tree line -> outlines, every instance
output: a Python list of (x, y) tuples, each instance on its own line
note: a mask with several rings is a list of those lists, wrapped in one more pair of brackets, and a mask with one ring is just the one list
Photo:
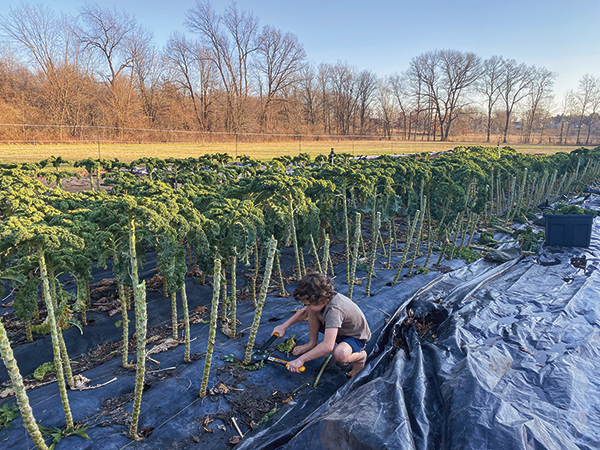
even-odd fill
[[(433, 50), (414, 57), (405, 71), (381, 76), (368, 69), (361, 70), (345, 62), (316, 64), (310, 61), (296, 35), (268, 25), (261, 26), (258, 18), (233, 4), (217, 12), (208, 1), (197, 1), (186, 13), (185, 25), (188, 35), (175, 30), (162, 48), (155, 43), (151, 32), (130, 15), (113, 8), (87, 4), (80, 8), (76, 17), (57, 13), (47, 6), (22, 3), (0, 17), (0, 30), (4, 44), (0, 53), (0, 124), (49, 124), (66, 126), (69, 131), (63, 136), (62, 128), (44, 130), (45, 135), (59, 134), (61, 139), (82, 137), (85, 127), (109, 127), (113, 135), (130, 139), (129, 129), (304, 135), (330, 135), (411, 140), (448, 140), (455, 136), (477, 136), (480, 141), (588, 145), (599, 141), (600, 78), (585, 73), (575, 89), (568, 91), (559, 103), (554, 101), (553, 84), (558, 74), (544, 67), (537, 67), (499, 56), (484, 59), (472, 52), (447, 49)], [(24, 127), (0, 127), (0, 140), (21, 139), (29, 131)]]

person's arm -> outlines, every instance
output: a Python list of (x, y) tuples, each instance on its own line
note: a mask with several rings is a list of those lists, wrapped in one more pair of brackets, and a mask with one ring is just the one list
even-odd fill
[(293, 372), (300, 373), (299, 369), (303, 366), (305, 362), (324, 356), (331, 352), (334, 349), (339, 328), (326, 328), (323, 341), (311, 350), (292, 361), (287, 365), (287, 369)]
[(308, 317), (308, 311), (306, 307), (304, 307), (297, 311), (292, 317), (282, 324), (275, 327), (270, 335), (276, 334), (280, 337), (284, 335), (288, 327), (296, 323), (300, 322), (304, 320)]

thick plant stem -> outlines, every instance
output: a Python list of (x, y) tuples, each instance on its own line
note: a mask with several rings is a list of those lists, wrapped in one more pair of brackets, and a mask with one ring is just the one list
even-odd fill
[(222, 304), (221, 315), (221, 320), (225, 321), (227, 317), (228, 302), (227, 291), (227, 281), (226, 272), (224, 267), (222, 267), (221, 274), (221, 292), (222, 290), (221, 297), (222, 301), (221, 306)]
[(124, 368), (129, 368), (133, 366), (128, 362), (129, 336), (129, 330), (128, 307), (127, 309), (128, 303), (126, 293), (125, 286), (121, 284), (118, 284), (118, 289), (119, 299), (121, 304), (122, 322), (123, 337), (122, 356), (122, 364)]
[[(254, 249), (255, 255), (255, 262), (254, 273), (252, 277), (252, 295), (253, 305), (255, 308), (257, 303), (256, 290), (256, 283), (259, 271), (260, 266), (261, 258), (259, 254), (258, 243), (258, 237), (255, 240), (255, 251)], [(300, 270), (299, 265), (297, 270)]]
[(316, 388), (325, 369), (331, 359), (333, 355), (334, 354), (330, 354), (322, 366), (317, 376), (313, 385), (313, 388)]
[(61, 400), (66, 420), (66, 428), (73, 428), (74, 424), (68, 399), (65, 378), (61, 356), (59, 333), (56, 320), (53, 302), (51, 298), (49, 281), (43, 249), (39, 246), (37, 250), (37, 254), (39, 262), (40, 272), (40, 277), (42, 281), (42, 287), (44, 294), (44, 299), (46, 300), (47, 314), (50, 325), (55, 366)]
[(416, 227), (418, 221), (421, 213), (420, 210), (417, 210), (414, 218), (410, 227), (409, 233), (405, 241), (405, 245), (402, 259), (397, 270), (395, 275), (392, 281), (392, 285), (396, 284), (407, 258), (409, 250), (411, 246), (413, 237)]
[(458, 222), (457, 225), (456, 233), (453, 238), (451, 244), (452, 246), (450, 251), (449, 260), (452, 260), (455, 252), (456, 246), (457, 241), (462, 229), (463, 223), (463, 219), (461, 215), (460, 218), (457, 217)]
[(321, 265), (318, 254), (318, 251), (312, 235), (311, 233), (310, 238), (311, 244), (315, 259), (315, 262), (317, 266), (317, 269), (319, 273), (323, 273)]
[(187, 295), (185, 281), (185, 279), (180, 290), (181, 294), (182, 302), (183, 314), (185, 338), (185, 343), (184, 362), (190, 362), (190, 346), (191, 341), (190, 326), (189, 313)]
[(383, 256), (386, 257), (387, 257), (387, 252), (384, 240), (382, 235), (380, 231), (378, 234), (378, 238), (380, 242)]
[(283, 274), (280, 263), (280, 255), (281, 251), (277, 250), (276, 252), (274, 265), (275, 263), (275, 268), (278, 274), (278, 280), (280, 292), (280, 296), (284, 297), (288, 295), (287, 291), (285, 289), (285, 284), (283, 276)]
[(59, 344), (61, 353), (61, 357), (65, 376), (70, 387), (74, 386), (73, 376), (69, 358), (63, 334), (61, 329), (59, 327), (58, 332)]
[(0, 320), (0, 354), (11, 380), (21, 415), (23, 419), (23, 425), (30, 435), (38, 450), (48, 450), (40, 431), (33, 414), (25, 388), (22, 377), (19, 370), (8, 338), (4, 326)]
[[(325, 235), (324, 244), (323, 255), (324, 269), (323, 274), (327, 276), (328, 272), (329, 263), (330, 257), (330, 239), (328, 234)], [(331, 275), (334, 275), (333, 271)]]
[(206, 394), (210, 372), (210, 368), (212, 361), (212, 357), (214, 349), (217, 324), (220, 287), (220, 282), (221, 278), (220, 274), (221, 270), (221, 260), (217, 258), (214, 262), (213, 296), (212, 297), (211, 309), (210, 324), (205, 363), (201, 385), (199, 393), (199, 398), (204, 398)]
[(293, 202), (291, 198), (289, 200), (290, 228), (292, 237), (292, 242), (293, 244), (297, 270), (297, 280), (299, 281), (303, 277), (301, 261), (300, 260), (300, 253), (297, 240), (296, 230), (294, 218), (293, 206)]
[(131, 277), (133, 286), (136, 323), (136, 375), (133, 406), (130, 429), (130, 437), (135, 440), (139, 440), (140, 438), (137, 432), (145, 376), (146, 344), (147, 322), (147, 313), (145, 281), (139, 282), (138, 267), (135, 240), (135, 221), (133, 215), (129, 214), (128, 220), (129, 224), (128, 236), (129, 240), (129, 248), (131, 271)]
[(410, 277), (412, 276), (412, 271), (414, 270), (415, 262), (419, 252), (420, 248), (420, 243), (424, 224), (425, 220), (426, 210), (426, 200), (422, 202), (423, 212), (421, 215), (419, 229), (418, 229), (415, 243), (415, 247), (408, 272), (407, 276)]
[(170, 293), (171, 299), (172, 321), (172, 331), (173, 339), (178, 339), (178, 318), (177, 305), (176, 292)]
[(26, 337), (28, 342), (33, 342), (32, 329), (32, 324), (31, 320), (27, 320), (26, 322), (25, 320), (25, 325)]
[(350, 271), (350, 276), (348, 290), (348, 298), (352, 299), (354, 281), (358, 259), (359, 246), (360, 242), (361, 234), (361, 214), (357, 212), (356, 215), (356, 225), (354, 237), (354, 244), (351, 270)]
[(471, 227), (469, 231), (469, 238), (467, 243), (467, 247), (470, 247), (479, 219), (479, 215), (475, 213), (473, 213), (473, 219)]
[(347, 200), (346, 195), (346, 191), (347, 187), (346, 182), (344, 182), (342, 192), (343, 211), (344, 217), (345, 237), (346, 253), (345, 251), (346, 261), (346, 283), (350, 283), (350, 228), (348, 216)]
[[(370, 260), (369, 269), (366, 286), (366, 295), (370, 297), (370, 290), (372, 278), (375, 270), (375, 265), (377, 253), (377, 248), (376, 241), (373, 242), (371, 256)], [(379, 233), (380, 226), (381, 220), (381, 213), (377, 211), (375, 218), (373, 232), (377, 236)]]
[(77, 304), (81, 312), (81, 321), (83, 326), (87, 326), (87, 313), (86, 315), (87, 307), (87, 301), (85, 297), (85, 283), (79, 278), (75, 277), (76, 279), (76, 292)]
[(392, 249), (393, 238), (392, 234), (393, 222), (393, 218), (391, 218), (389, 223), (390, 227), (388, 234), (388, 248), (386, 264), (386, 269), (391, 269)]
[(231, 293), (230, 297), (231, 313), (231, 322), (230, 329), (232, 337), (236, 339), (237, 333), (236, 327), (237, 323), (237, 298), (236, 287), (237, 279), (236, 275), (237, 265), (237, 256), (233, 255), (231, 258)]
[(255, 310), (254, 319), (250, 330), (248, 343), (247, 343), (245, 355), (243, 363), (247, 365), (251, 363), (251, 357), (254, 346), (256, 336), (259, 326), (263, 308), (269, 287), (275, 252), (276, 251), (277, 241), (273, 236), (271, 238), (267, 252), (267, 257), (265, 265), (264, 278), (259, 297), (257, 306)]
[(427, 256), (423, 266), (426, 269), (428, 265), (433, 252), (434, 244), (432, 240), (433, 231), (432, 226), (432, 221), (431, 217), (430, 210), (428, 210), (428, 215), (427, 219), (428, 223), (427, 249)]

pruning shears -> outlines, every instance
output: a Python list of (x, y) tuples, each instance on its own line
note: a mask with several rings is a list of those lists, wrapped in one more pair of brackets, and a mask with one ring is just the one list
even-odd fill
[[(250, 357), (253, 362), (265, 361), (270, 362), (287, 367), (290, 361), (283, 360), (269, 355), (265, 353), (266, 351), (273, 342), (281, 336), (275, 332), (260, 349)], [(302, 373), (305, 369), (304, 365), (298, 369)]]

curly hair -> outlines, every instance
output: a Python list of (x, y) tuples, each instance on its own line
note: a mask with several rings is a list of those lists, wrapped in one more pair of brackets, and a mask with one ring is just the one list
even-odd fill
[(312, 305), (323, 304), (328, 304), (335, 294), (332, 279), (323, 274), (319, 273), (311, 273), (306, 275), (300, 280), (297, 288), (293, 292), (294, 299), (303, 303)]

